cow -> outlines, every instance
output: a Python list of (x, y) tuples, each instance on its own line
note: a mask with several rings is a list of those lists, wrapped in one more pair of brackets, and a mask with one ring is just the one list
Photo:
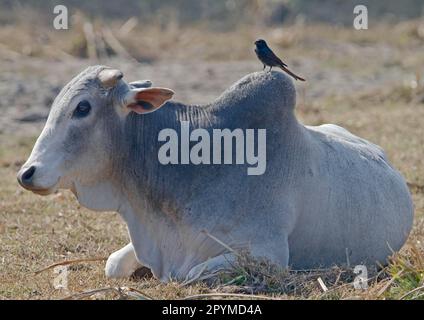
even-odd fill
[[(296, 91), (292, 81), (281, 72), (259, 72), (247, 75), (233, 85), (212, 103), (205, 105), (187, 105), (172, 101), (173, 90), (153, 86), (150, 81), (124, 82), (122, 71), (104, 66), (90, 66), (63, 88), (54, 101), (45, 126), (28, 159), (18, 173), (18, 180), (22, 187), (40, 195), (53, 194), (58, 188), (71, 190), (81, 205), (96, 211), (116, 211), (121, 215), (128, 228), (130, 243), (109, 256), (105, 268), (106, 277), (114, 278), (129, 277), (140, 267), (148, 267), (154, 276), (162, 281), (195, 279), (202, 272), (212, 274), (224, 268), (230, 268), (242, 250), (248, 250), (253, 257), (266, 260), (283, 268), (304, 269), (337, 265), (386, 263), (389, 256), (403, 246), (411, 230), (413, 219), (413, 204), (405, 180), (392, 166), (381, 148), (336, 125), (304, 126), (295, 117)], [(260, 175), (246, 175), (247, 165), (208, 164), (163, 164), (158, 161), (158, 152), (163, 143), (157, 138), (162, 129), (178, 129), (183, 121), (188, 122), (191, 129), (203, 128), (209, 132), (215, 129), (240, 129), (257, 128), (266, 129), (266, 171)]]

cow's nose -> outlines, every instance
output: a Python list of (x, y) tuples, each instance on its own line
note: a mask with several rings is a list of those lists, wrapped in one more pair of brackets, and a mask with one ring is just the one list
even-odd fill
[(32, 179), (34, 175), (36, 168), (35, 166), (32, 166), (30, 167), (19, 174), (18, 175), (18, 180), (20, 184), (24, 187), (30, 186), (32, 183)]

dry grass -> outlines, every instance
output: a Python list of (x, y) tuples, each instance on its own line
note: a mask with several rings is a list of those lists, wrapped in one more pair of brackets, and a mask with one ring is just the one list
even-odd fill
[[(15, 178), (16, 172), (31, 150), (35, 137), (22, 133), (14, 135), (0, 133), (0, 299), (59, 299), (64, 298), (129, 299), (238, 298), (248, 294), (284, 299), (418, 299), (424, 296), (424, 165), (423, 161), (424, 131), (424, 106), (421, 100), (424, 90), (420, 74), (424, 60), (424, 54), (417, 50), (423, 43), (420, 21), (413, 21), (396, 26), (391, 32), (387, 32), (387, 26), (380, 26), (372, 32), (363, 33), (323, 26), (297, 26), (265, 31), (255, 27), (227, 34), (211, 33), (206, 37), (202, 28), (161, 30), (153, 26), (144, 28), (142, 33), (137, 28), (119, 39), (134, 57), (147, 60), (161, 59), (234, 60), (251, 58), (251, 41), (262, 33), (289, 56), (295, 65), (302, 63), (318, 67), (324, 72), (329, 69), (336, 69), (349, 75), (353, 81), (357, 77), (365, 78), (377, 71), (383, 73), (394, 68), (402, 70), (401, 79), (405, 73), (415, 75), (405, 82), (401, 80), (390, 86), (372, 86), (357, 93), (346, 92), (340, 88), (351, 84), (345, 79), (333, 90), (334, 94), (322, 96), (315, 99), (305, 98), (300, 90), (297, 114), (306, 124), (336, 123), (384, 147), (391, 161), (406, 177), (414, 199), (416, 216), (413, 231), (407, 243), (400, 253), (393, 256), (391, 264), (382, 271), (369, 269), (369, 289), (356, 291), (351, 283), (355, 276), (352, 269), (335, 267), (323, 270), (284, 271), (263, 261), (256, 261), (247, 255), (242, 255), (233, 271), (221, 274), (215, 281), (193, 283), (185, 286), (178, 283), (163, 284), (149, 277), (114, 280), (104, 278), (104, 261), (87, 261), (69, 265), (68, 290), (54, 289), (53, 284), (54, 274), (52, 269), (35, 274), (37, 270), (59, 261), (104, 257), (128, 243), (126, 227), (116, 213), (97, 213), (81, 208), (73, 196), (66, 191), (45, 197), (40, 197), (20, 189)], [(0, 30), (0, 48), (18, 54), (20, 59), (30, 56), (58, 59), (57, 51), (48, 51), (49, 46), (66, 53), (60, 58), (67, 59), (66, 54), (77, 54), (79, 31), (57, 34), (51, 31), (45, 39), (32, 38), (30, 29), (4, 30)], [(117, 34), (120, 25), (111, 25), (112, 30)], [(227, 50), (228, 43), (234, 43), (231, 54)], [(377, 57), (380, 52), (387, 52), (384, 58)], [(316, 77), (309, 88), (320, 82)], [(30, 42), (31, 48), (23, 47)]]
[[(103, 35), (108, 28), (122, 45), (133, 57), (142, 62), (150, 62), (163, 59), (193, 60), (231, 60), (250, 59), (252, 55), (252, 43), (259, 37), (264, 37), (274, 46), (278, 46), (294, 58), (298, 52), (303, 57), (319, 58), (324, 66), (352, 67), (349, 57), (355, 56), (355, 62), (362, 67), (355, 71), (366, 70), (363, 64), (370, 60), (366, 51), (359, 52), (359, 47), (378, 47), (383, 54), (380, 58), (387, 59), (387, 66), (400, 65), (407, 67), (415, 66), (424, 61), (422, 55), (413, 54), (405, 55), (402, 51), (411, 51), (424, 45), (424, 23), (420, 20), (412, 20), (393, 25), (387, 23), (372, 25), (372, 32), (359, 32), (351, 28), (340, 28), (323, 24), (313, 25), (305, 25), (301, 23), (268, 29), (259, 24), (240, 25), (237, 29), (226, 32), (211, 32), (207, 24), (191, 25), (187, 27), (181, 26), (170, 18), (166, 24), (145, 24), (134, 16), (131, 21), (107, 20), (98, 19), (90, 20), (80, 12), (76, 12), (71, 18), (71, 26), (69, 30), (54, 30), (39, 13), (24, 11), (18, 15), (19, 29), (14, 25), (4, 25), (0, 30), (0, 52), (35, 57), (46, 57), (53, 60), (68, 59), (72, 57), (89, 57), (87, 38), (84, 28), (87, 22), (91, 25), (99, 58), (116, 54)], [(387, 47), (393, 49), (388, 52)]]

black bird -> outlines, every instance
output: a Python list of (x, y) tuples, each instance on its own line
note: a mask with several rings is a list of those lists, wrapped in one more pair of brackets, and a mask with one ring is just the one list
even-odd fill
[(294, 79), (302, 81), (306, 81), (306, 80), (290, 71), (285, 63), (273, 53), (273, 52), (268, 46), (265, 40), (259, 39), (255, 42), (256, 47), (255, 52), (258, 58), (264, 65), (264, 70), (268, 66), (270, 67), (269, 71), (271, 71), (273, 67), (280, 67), (284, 71), (293, 77)]

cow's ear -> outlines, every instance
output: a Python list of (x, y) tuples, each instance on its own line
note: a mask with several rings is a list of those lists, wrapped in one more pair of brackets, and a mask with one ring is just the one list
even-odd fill
[(158, 109), (168, 100), (172, 98), (174, 91), (166, 88), (153, 87), (151, 88), (140, 88), (132, 89), (127, 93), (125, 101), (126, 107), (129, 111), (133, 111), (139, 114), (143, 114), (150, 113)]

